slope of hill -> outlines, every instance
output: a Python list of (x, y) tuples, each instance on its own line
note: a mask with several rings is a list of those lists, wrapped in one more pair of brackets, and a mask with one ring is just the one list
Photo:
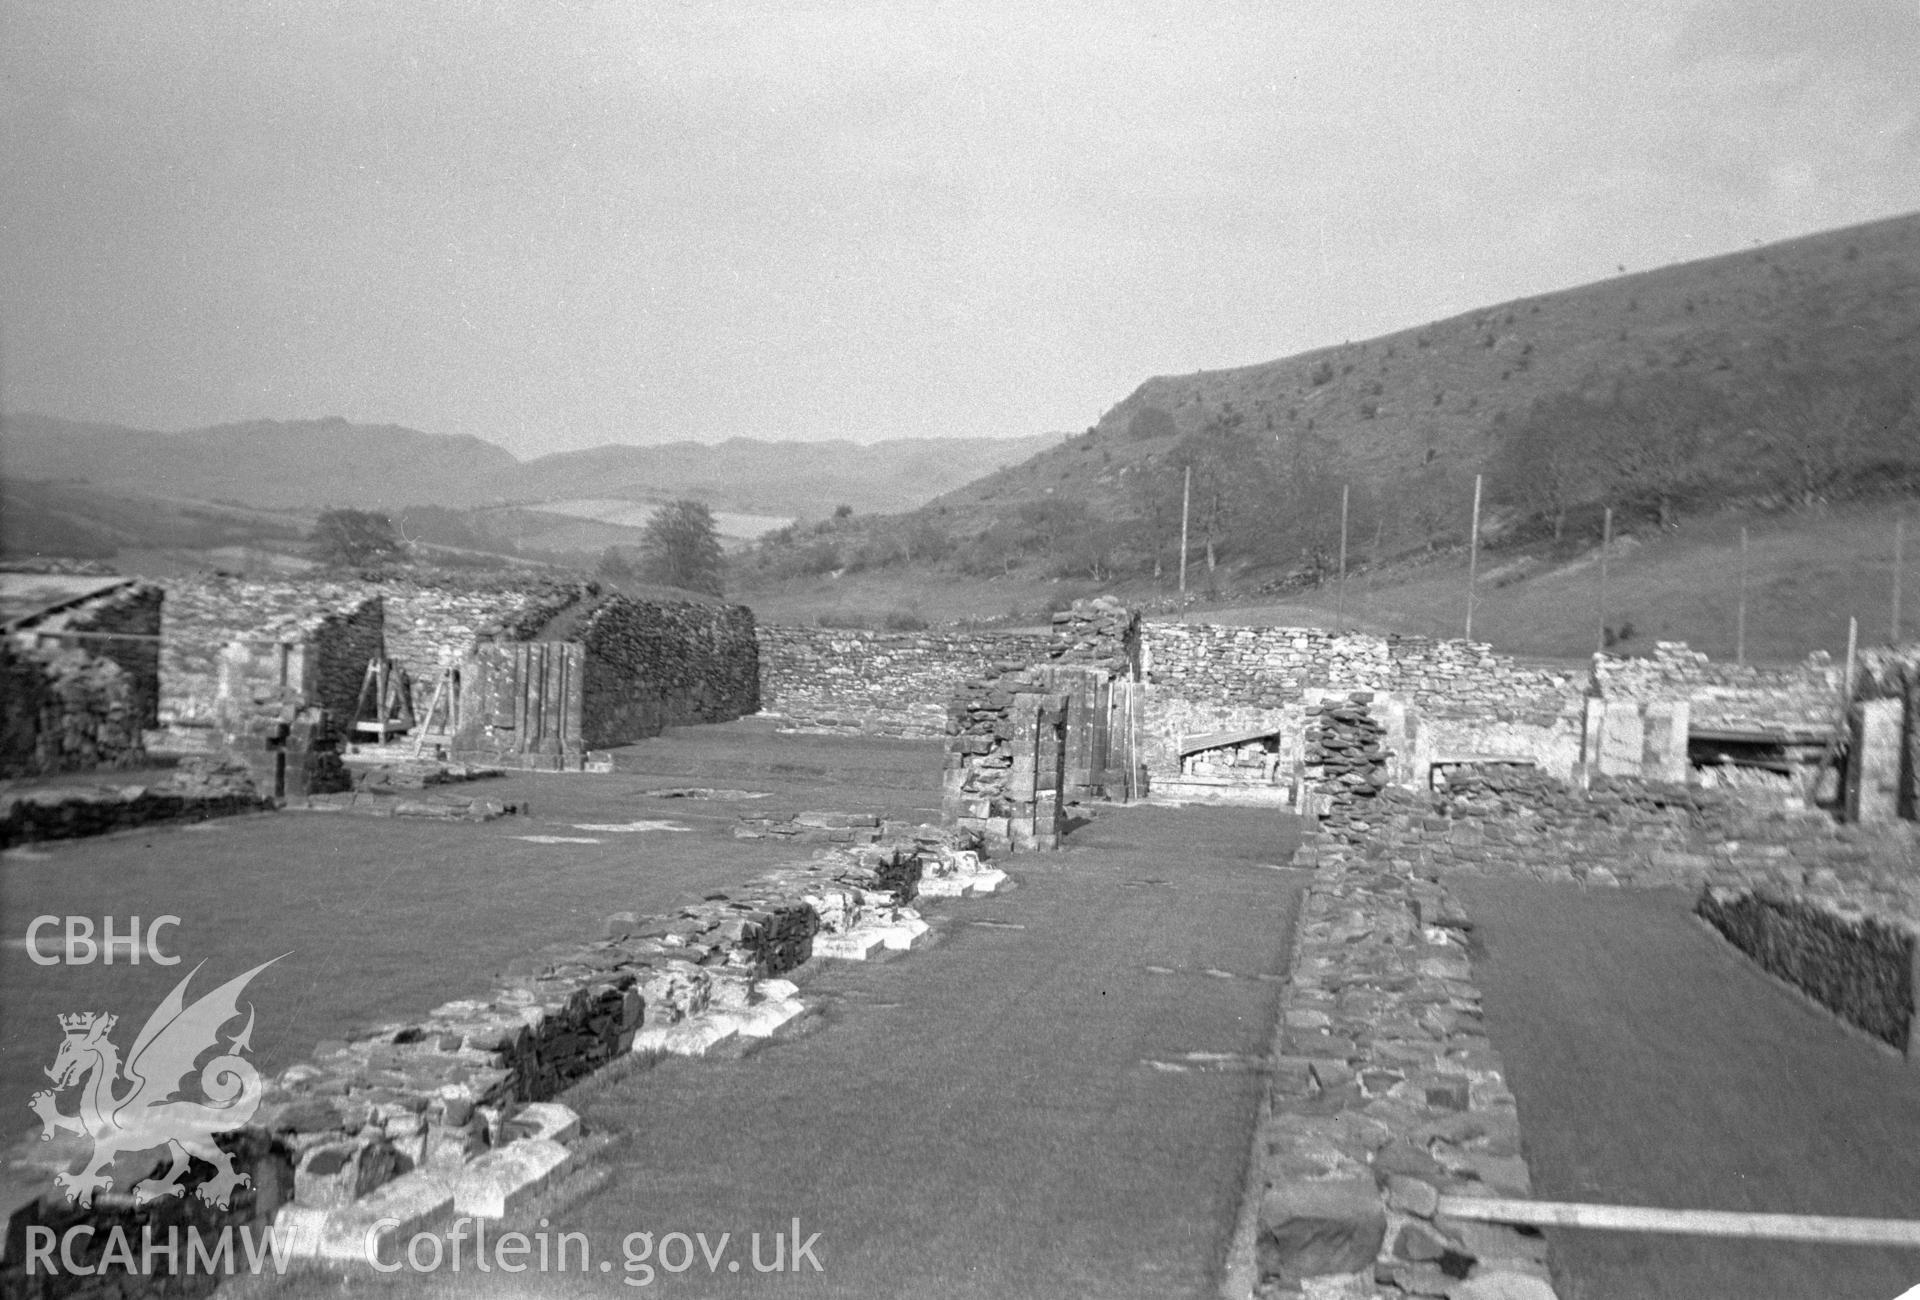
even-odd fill
[(210, 551), (233, 546), (265, 545), (296, 549), (311, 527), (311, 519), (294, 514), (163, 498), (154, 495), (109, 491), (68, 483), (0, 480), (0, 556), (11, 558), (59, 556), (80, 559), (105, 559), (130, 549), (170, 549)]
[(1002, 466), (1020, 462), (1062, 440), (1065, 435), (1045, 434), (1022, 438), (902, 439), (860, 444), (844, 441), (778, 443), (735, 438), (719, 444), (684, 442), (642, 447), (617, 445), (549, 455), (493, 473), (478, 486), (480, 498), (519, 503), (605, 498), (658, 502), (691, 495), (734, 513), (817, 518), (844, 502), (860, 513), (908, 510)]
[(1476, 474), (1485, 474), (1484, 539), (1597, 536), (1603, 505), (1628, 524), (1738, 502), (1810, 505), (1859, 493), (1920, 487), (1920, 214), (1855, 227), (1490, 307), (1414, 329), (1257, 365), (1147, 380), (1085, 434), (938, 498), (905, 520), (874, 520), (825, 540), (804, 532), (762, 560), (775, 577), (948, 554), (942, 564), (976, 574), (1024, 572), (1098, 582), (1177, 568), (1183, 477), (1192, 471), (1191, 556), (1217, 582), (1312, 580), (1335, 563), (1343, 486), (1349, 488), (1350, 550), (1372, 563), (1465, 541)]

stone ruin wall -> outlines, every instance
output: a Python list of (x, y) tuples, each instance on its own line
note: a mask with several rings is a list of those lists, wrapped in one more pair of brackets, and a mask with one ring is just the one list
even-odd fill
[(169, 582), (162, 621), (160, 725), (172, 728), (211, 728), (219, 723), (223, 662), (233, 641), (252, 642), (225, 667), (231, 699), (280, 689), (280, 644), (289, 645), (288, 685), (308, 684), (324, 706), (350, 716), (369, 659), (379, 650), (385, 630), (384, 603), (364, 585), (329, 582), (258, 582), (227, 576)]
[(157, 725), (161, 690), (159, 644), (154, 640), (123, 641), (100, 638), (52, 638), (33, 635), (31, 630), (110, 633), (124, 636), (157, 637), (161, 631), (163, 596), (160, 587), (131, 581), (24, 623), (27, 632), (0, 643), (0, 777), (137, 766), (146, 759), (142, 732)]
[(1279, 733), (1283, 766), (1304, 762), (1308, 717), (1321, 703), (1359, 692), (1373, 692), (1373, 709), (1387, 726), (1390, 778), (1398, 784), (1419, 784), (1433, 760), (1487, 753), (1526, 759), (1559, 776), (1570, 777), (1581, 759), (1585, 680), (1572, 672), (1524, 666), (1482, 644), (1420, 637), (1379, 637), (1302, 628), (1255, 628), (1151, 622), (1142, 625), (1143, 661), (1149, 687), (1145, 704), (1143, 748), (1151, 777), (1164, 781), (1180, 775), (1180, 738), (1219, 732), (1269, 730)]
[(1025, 667), (1045, 657), (1050, 638), (1044, 635), (1009, 632), (890, 632), (763, 625), (758, 628), (761, 709), (780, 719), (784, 731), (936, 738), (947, 734), (948, 702), (968, 682)]
[(459, 663), (482, 636), (498, 636), (507, 640), (531, 640), (548, 623), (592, 594), (587, 583), (542, 582), (525, 589), (508, 590), (462, 589), (397, 582), (381, 584), (386, 606), (386, 653), (411, 675), (416, 712), (424, 713), (431, 699), (435, 676), (442, 667)]
[(1854, 750), (1865, 758), (1857, 778), (1849, 783), (1849, 811), (1857, 820), (1920, 820), (1920, 641), (1862, 649), (1858, 657), (1852, 716)]
[(1070, 804), (1112, 793), (1129, 781), (1127, 742), (1111, 734), (1106, 705), (1114, 682), (1137, 677), (1141, 627), (1137, 613), (1103, 597), (1054, 614), (1041, 660), (1024, 666), (996, 665), (995, 671), (964, 681), (948, 700), (943, 783), (943, 817), (947, 825), (982, 836), (988, 846), (1021, 849), (1057, 849)]
[(1704, 731), (1775, 732), (1794, 735), (1829, 734), (1840, 720), (1843, 674), (1825, 652), (1816, 652), (1800, 665), (1782, 668), (1715, 662), (1681, 642), (1659, 642), (1651, 659), (1595, 655), (1593, 681), (1601, 699), (1645, 702), (1686, 700), (1692, 729)]
[[(443, 667), (460, 664), (480, 642), (519, 642), (551, 637), (586, 644), (584, 724), (590, 745), (621, 744), (678, 723), (725, 720), (758, 709), (759, 668), (751, 612), (743, 607), (631, 600), (616, 594), (603, 599), (596, 584), (539, 580), (517, 589), (391, 580), (374, 583), (255, 581), (217, 576), (173, 585), (163, 626), (161, 722), (179, 730), (225, 727), (296, 697), (325, 709), (336, 727), (344, 730), (353, 719), (369, 660), (384, 654), (410, 675), (415, 715), (424, 718)], [(190, 730), (173, 740), (182, 749), (197, 748)]]
[(760, 657), (752, 611), (745, 606), (634, 600), (616, 594), (596, 607), (570, 639), (581, 640), (585, 649), (582, 713), (584, 742), (591, 747), (611, 747), (658, 734), (668, 726), (729, 721), (760, 710)]
[[(396, 581), (345, 583), (318, 580), (262, 582), (225, 576), (170, 582), (163, 626), (161, 722), (170, 726), (207, 727), (215, 723), (223, 651), (236, 638), (265, 643), (252, 648), (259, 663), (240, 669), (243, 676), (258, 683), (279, 675), (276, 643), (315, 640), (320, 659), (313, 670), (324, 705), (350, 715), (369, 659), (383, 650), (412, 676), (416, 713), (428, 707), (438, 669), (463, 657), (483, 633), (524, 640), (587, 594), (587, 584), (543, 581), (524, 589), (494, 590)], [(381, 607), (378, 640), (366, 633), (370, 601)], [(351, 694), (338, 686), (338, 679), (351, 676)], [(331, 617), (357, 629), (346, 633)]]
[(217, 727), (230, 728), (266, 708), (276, 709), (294, 699), (325, 710), (335, 728), (343, 730), (350, 724), (364, 684), (367, 666), (384, 646), (384, 605), (382, 597), (347, 593), (347, 602), (333, 609), (307, 609), (255, 631), (238, 632), (218, 650), (213, 704), (208, 721)]

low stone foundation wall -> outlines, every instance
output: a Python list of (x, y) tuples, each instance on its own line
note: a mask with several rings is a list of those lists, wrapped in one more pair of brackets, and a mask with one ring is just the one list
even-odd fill
[(877, 842), (883, 836), (882, 821), (877, 815), (826, 811), (804, 811), (790, 816), (771, 814), (763, 816), (743, 815), (736, 819), (733, 832), (736, 839), (774, 838), (803, 843), (862, 844)]
[(1795, 986), (1845, 1021), (1910, 1056), (1916, 1046), (1912, 1034), (1917, 933), (1912, 925), (1883, 920), (1842, 906), (1829, 899), (1800, 897), (1744, 888), (1704, 888), (1694, 911), (1769, 973)]
[(158, 785), (106, 785), (45, 787), (0, 796), (0, 849), (31, 842), (85, 837), (164, 822), (205, 820), (217, 817), (273, 810), (275, 800), (256, 790), (244, 769), (229, 769), (217, 762), (193, 761)]
[[(195, 1242), (217, 1257), (223, 1237), (233, 1255), (232, 1272), (245, 1273), (249, 1258), (272, 1259), (268, 1228), (277, 1210), (291, 1198), (294, 1180), (291, 1154), (285, 1145), (261, 1133), (244, 1131), (217, 1135), (213, 1140), (248, 1183), (234, 1190), (226, 1208), (204, 1203), (193, 1191), (135, 1206), (129, 1193), (102, 1195), (91, 1208), (81, 1208), (58, 1197), (41, 1198), (15, 1209), (6, 1222), (4, 1263), (0, 1263), (0, 1291), (11, 1300), (116, 1300), (141, 1296), (196, 1297), (210, 1294), (226, 1279), (211, 1260), (190, 1274), (186, 1254)], [(139, 1261), (147, 1241), (153, 1242), (157, 1271), (167, 1272), (166, 1248), (171, 1240), (179, 1247), (171, 1276), (155, 1281), (131, 1278), (126, 1261)], [(43, 1263), (30, 1280), (22, 1274), (30, 1230), (43, 1248), (52, 1240), (51, 1271)], [(123, 1186), (165, 1168), (167, 1161), (156, 1154), (150, 1170), (134, 1171), (131, 1153), (114, 1166)], [(203, 1184), (205, 1167), (181, 1180), (190, 1190)], [(60, 1243), (71, 1243), (73, 1270), (60, 1256)], [(83, 1225), (93, 1228), (92, 1236), (66, 1233)], [(275, 1266), (266, 1262), (261, 1272), (272, 1275)]]
[(1317, 867), (1302, 904), (1289, 982), (1276, 1035), (1269, 1096), (1256, 1137), (1251, 1273), (1256, 1295), (1478, 1296), (1549, 1300), (1553, 1297), (1545, 1238), (1536, 1231), (1452, 1218), (1441, 1211), (1441, 1197), (1526, 1196), (1532, 1193), (1515, 1104), (1481, 1020), (1481, 994), (1473, 984), (1465, 940), (1472, 923), (1442, 885), (1400, 871), (1325, 831), (1298, 858)]
[[(729, 1032), (765, 1034), (799, 1010), (793, 984), (780, 979), (820, 951), (857, 959), (882, 942), (902, 948), (927, 927), (905, 906), (925, 877), (946, 897), (966, 893), (969, 882), (996, 883), (1001, 874), (981, 869), (977, 837), (888, 822), (884, 842), (828, 851), (812, 860), (785, 865), (662, 916), (614, 912), (601, 923), (601, 936), (551, 946), (509, 964), (496, 987), (483, 997), (447, 1002), (417, 1020), (378, 1026), (353, 1039), (317, 1044), (312, 1057), (268, 1080), (251, 1122), (225, 1145), (248, 1154), (238, 1168), (260, 1179), (253, 1193), (236, 1192), (228, 1219), (264, 1232), (269, 1216), (299, 1256), (345, 1265), (365, 1262), (371, 1232), (404, 1238), (454, 1211), (498, 1221), (572, 1159), (565, 1144), (578, 1128), (563, 1107), (539, 1105), (585, 1075), (630, 1052), (701, 1054)], [(23, 1295), (26, 1229), (92, 1224), (100, 1244), (124, 1214), (120, 1197), (70, 1212), (55, 1191), (11, 1215), (0, 1293)], [(123, 1275), (84, 1282), (74, 1294), (115, 1295)]]

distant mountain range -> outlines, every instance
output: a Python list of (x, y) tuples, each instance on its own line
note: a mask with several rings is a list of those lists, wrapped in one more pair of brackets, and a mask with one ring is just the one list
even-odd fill
[(813, 443), (735, 439), (719, 444), (613, 445), (522, 460), (474, 436), (428, 433), (395, 425), (357, 425), (340, 418), (298, 421), (261, 421), (166, 433), (27, 414), (0, 415), (0, 476), (11, 481), (44, 480), (169, 499), (231, 503), (267, 509), (314, 509), (331, 506), (392, 510), (411, 505), (447, 506), (522, 505), (615, 499), (649, 504), (691, 495), (733, 514), (809, 518), (824, 516), (842, 502), (861, 512), (906, 510), (1004, 465), (1026, 459), (1064, 436)]

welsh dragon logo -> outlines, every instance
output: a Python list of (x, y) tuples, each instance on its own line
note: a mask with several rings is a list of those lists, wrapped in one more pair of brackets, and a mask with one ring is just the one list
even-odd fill
[[(226, 1210), (235, 1188), (251, 1185), (250, 1176), (234, 1172), (231, 1157), (214, 1143), (211, 1135), (240, 1128), (252, 1118), (262, 1095), (262, 1082), (254, 1065), (241, 1056), (250, 1049), (254, 1018), (249, 1004), (245, 1028), (199, 1070), (199, 1086), (206, 1103), (176, 1098), (203, 1053), (219, 1046), (218, 1031), (239, 1013), (239, 994), (272, 960), (243, 973), (187, 1006), (185, 989), (201, 966), (188, 973), (150, 1015), (123, 1062), (109, 1035), (118, 1017), (91, 1012), (59, 1016), (65, 1036), (53, 1065), (44, 1071), (56, 1086), (35, 1093), (28, 1106), (42, 1118), (44, 1142), (64, 1129), (93, 1139), (92, 1159), (82, 1172), (55, 1174), (69, 1201), (91, 1208), (95, 1193), (112, 1188), (113, 1177), (103, 1172), (122, 1153), (168, 1147), (172, 1164), (163, 1176), (141, 1180), (132, 1188), (135, 1205), (184, 1193), (179, 1181), (194, 1156), (214, 1165), (217, 1174), (196, 1189), (200, 1200)], [(70, 1116), (57, 1110), (57, 1096), (71, 1087), (79, 1087), (79, 1110)]]

